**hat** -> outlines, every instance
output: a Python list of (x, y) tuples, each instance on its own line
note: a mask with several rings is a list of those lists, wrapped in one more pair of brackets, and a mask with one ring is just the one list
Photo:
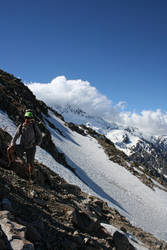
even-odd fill
[(25, 117), (33, 118), (33, 116), (32, 112), (26, 112), (24, 116)]

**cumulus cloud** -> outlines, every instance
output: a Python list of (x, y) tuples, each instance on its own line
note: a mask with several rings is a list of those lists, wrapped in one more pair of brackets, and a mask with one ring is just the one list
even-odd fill
[(49, 83), (44, 84), (38, 83), (32, 83), (28, 85), (28, 86), (37, 97), (45, 102), (52, 107), (56, 105), (64, 105), (69, 104), (74, 105), (79, 107), (85, 111), (90, 114), (96, 114), (96, 115), (100, 114), (105, 114), (109, 112), (113, 113), (117, 112), (115, 108), (113, 107), (112, 106), (112, 102), (105, 96), (99, 93), (97, 89), (94, 87), (92, 87), (88, 81), (76, 80), (68, 80), (63, 76), (59, 76), (54, 79)]
[(136, 113), (124, 112), (120, 113), (121, 119), (124, 125), (127, 126), (133, 126), (139, 128), (144, 133), (148, 135), (166, 135), (167, 133), (167, 113), (163, 113), (160, 109), (158, 109), (154, 111), (150, 110), (143, 110), (140, 115)]
[[(144, 110), (139, 114), (132, 112), (125, 112), (126, 102), (120, 101), (117, 105), (113, 106), (112, 101), (102, 94), (94, 87), (87, 81), (77, 80), (67, 80), (64, 76), (60, 76), (55, 78), (49, 83), (32, 83), (27, 85), (37, 97), (37, 98), (42, 100), (48, 105), (52, 107), (56, 105), (64, 105), (69, 104), (74, 105), (80, 108), (89, 114), (98, 115), (104, 118), (113, 122), (121, 124), (123, 126), (133, 126), (138, 128), (148, 135), (163, 135), (167, 133), (167, 113), (163, 113), (158, 109), (155, 111)], [(122, 109), (122, 112), (118, 111), (118, 108)]]

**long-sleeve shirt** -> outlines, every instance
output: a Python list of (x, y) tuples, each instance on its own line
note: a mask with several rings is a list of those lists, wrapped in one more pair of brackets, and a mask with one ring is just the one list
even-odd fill
[(20, 140), (20, 144), (24, 146), (23, 147), (28, 149), (29, 148), (33, 147), (35, 145), (40, 145), (42, 141), (42, 134), (40, 130), (36, 124), (34, 123), (36, 122), (30, 122), (28, 125), (20, 124), (17, 128), (16, 132), (11, 142), (11, 145), (15, 145), (18, 138), (21, 136)]

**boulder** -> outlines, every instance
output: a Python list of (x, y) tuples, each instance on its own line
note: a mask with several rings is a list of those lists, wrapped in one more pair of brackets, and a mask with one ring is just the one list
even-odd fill
[(62, 188), (68, 191), (68, 193), (76, 195), (80, 194), (81, 190), (78, 186), (72, 184), (64, 183), (61, 185)]
[(113, 242), (116, 248), (116, 250), (135, 250), (135, 249), (129, 242), (126, 236), (123, 234), (117, 231), (113, 234)]
[(80, 211), (74, 210), (73, 214), (72, 221), (74, 224), (75, 225), (82, 231), (91, 233), (92, 232), (97, 232), (101, 226), (100, 225), (100, 224), (97, 219), (93, 218), (85, 212), (84, 211)]
[(30, 250), (34, 250), (34, 248), (33, 244), (25, 239), (25, 230), (26, 230), (25, 226), (19, 224), (15, 222), (10, 220), (9, 217), (11, 217), (9, 211), (3, 210), (5, 211), (0, 211), (0, 225), (9, 242), (10, 242), (11, 248), (14, 250), (24, 250), (22, 249)]

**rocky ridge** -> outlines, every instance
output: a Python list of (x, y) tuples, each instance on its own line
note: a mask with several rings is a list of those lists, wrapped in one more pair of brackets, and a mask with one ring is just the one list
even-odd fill
[[(78, 187), (69, 184), (42, 164), (35, 162), (35, 183), (30, 185), (27, 176), (27, 171), (23, 163), (15, 163), (12, 169), (7, 169), (7, 160), (6, 149), (11, 136), (0, 128), (0, 201), (1, 215), (0, 213), (1, 229), (0, 233), (1, 237), (0, 245), (5, 246), (6, 249), (10, 249), (12, 240), (13, 248), (19, 250), (19, 248), (14, 248), (14, 245), (21, 245), (20, 249), (56, 249), (123, 249), (123, 243), (126, 247), (124, 249), (134, 249), (125, 238), (125, 231), (134, 235), (150, 249), (166, 249), (166, 243), (157, 239), (151, 235), (138, 228), (133, 227), (129, 222), (114, 209), (109, 208), (106, 203), (95, 197), (90, 196), (82, 192)], [(57, 128), (47, 120), (49, 109), (63, 120), (62, 116), (37, 99), (27, 87), (18, 79), (12, 75), (0, 70), (0, 109), (7, 113), (10, 118), (14, 121), (16, 125), (21, 122), (25, 109), (29, 108), (32, 109), (37, 119), (40, 120), (40, 128), (45, 136), (42, 144), (42, 148), (48, 151), (54, 158), (58, 162), (75, 172), (67, 163), (63, 154), (59, 153), (51, 139), (51, 135), (45, 124), (46, 119), (48, 122), (49, 126), (57, 130)], [(112, 161), (116, 162), (132, 171), (137, 175), (127, 155), (116, 149), (113, 143), (104, 136), (99, 134), (93, 130), (84, 126), (78, 126), (72, 123), (66, 123), (67, 126), (83, 135), (88, 133), (95, 138), (104, 148), (109, 157)], [(101, 226), (100, 222), (111, 224), (122, 230), (121, 236), (117, 231), (117, 234), (112, 236)], [(153, 188), (148, 176), (148, 185)], [(11, 224), (11, 228), (5, 229), (5, 226)], [(9, 230), (16, 232), (13, 234), (8, 234)]]

